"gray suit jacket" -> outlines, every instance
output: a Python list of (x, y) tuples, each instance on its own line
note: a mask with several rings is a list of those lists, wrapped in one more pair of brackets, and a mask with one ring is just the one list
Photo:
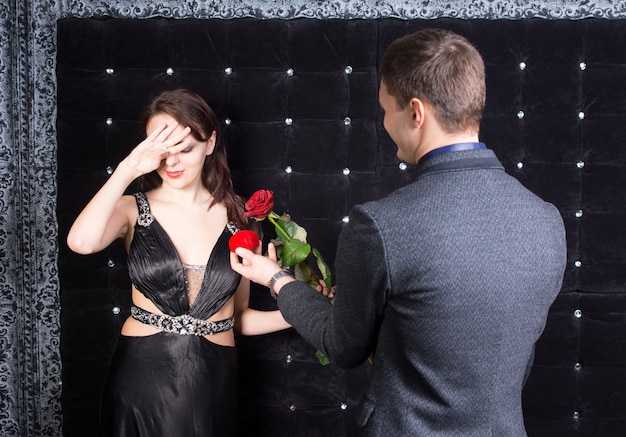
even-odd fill
[(381, 200), (353, 207), (348, 224), (340, 235), (335, 262), (337, 291), (334, 306), (304, 283), (292, 282), (283, 287), (278, 299), (279, 308), (296, 330), (340, 367), (356, 366), (374, 354), (370, 386), (360, 419), (364, 436), (474, 436), (519, 437), (525, 435), (521, 402), (521, 392), (526, 364), (544, 327), (549, 309), (561, 287), (566, 260), (565, 230), (559, 212), (508, 175), (490, 149), (444, 153), (419, 164), (417, 180)]

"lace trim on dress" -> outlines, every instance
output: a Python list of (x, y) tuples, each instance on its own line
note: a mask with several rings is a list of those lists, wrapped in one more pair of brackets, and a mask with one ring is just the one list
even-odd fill
[(197, 265), (183, 264), (183, 270), (185, 279), (185, 283), (188, 299), (189, 304), (189, 308), (191, 308), (195, 301), (200, 291), (204, 277), (205, 273), (205, 266), (201, 265)]

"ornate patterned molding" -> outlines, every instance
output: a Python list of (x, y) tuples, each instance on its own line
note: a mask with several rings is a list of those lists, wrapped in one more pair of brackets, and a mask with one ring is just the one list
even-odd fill
[(474, 19), (483, 18), (490, 19), (503, 18), (510, 19), (533, 18), (559, 19), (602, 18), (620, 18), (626, 14), (626, 2), (615, 2), (607, 0), (589, 1), (558, 0), (536, 1), (516, 0), (512, 1), (500, 0), (478, 0), (469, 2), (462, 0), (439, 0), (431, 1), (395, 0), (386, 1), (374, 0), (341, 0), (312, 2), (308, 0), (273, 0), (269, 1), (255, 0), (241, 1), (233, 0), (202, 2), (185, 2), (167, 1), (156, 4), (148, 0), (131, 2), (117, 1), (72, 1), (69, 8), (64, 8), (63, 15), (81, 17), (105, 16), (135, 18), (165, 17), (170, 18), (219, 18), (226, 19), (246, 17), (290, 19), (294, 18), (345, 19), (359, 18), (364, 19), (389, 18), (412, 19), (457, 18)]

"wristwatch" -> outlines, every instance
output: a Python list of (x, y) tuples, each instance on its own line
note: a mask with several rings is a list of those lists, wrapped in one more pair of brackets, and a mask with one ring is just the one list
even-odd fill
[(270, 295), (275, 299), (278, 297), (274, 288), (276, 281), (280, 278), (284, 276), (289, 276), (293, 278), (294, 277), (290, 271), (286, 270), (280, 270), (271, 277), (267, 284), (268, 287), (270, 292)]

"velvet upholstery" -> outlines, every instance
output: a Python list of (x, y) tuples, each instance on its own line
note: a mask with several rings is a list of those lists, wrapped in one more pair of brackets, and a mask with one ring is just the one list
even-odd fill
[[(64, 436), (92, 435), (97, 417), (98, 392), (121, 323), (130, 310), (124, 249), (117, 243), (97, 255), (81, 256), (71, 253), (63, 242), (73, 219), (107, 177), (108, 171), (142, 138), (137, 116), (150, 96), (163, 89), (183, 86), (199, 92), (212, 105), (224, 127), (236, 189), (246, 197), (259, 188), (275, 190), (277, 212), (287, 211), (309, 231), (309, 239), (331, 263), (342, 220), (354, 204), (380, 197), (411, 180), (413, 167), (405, 169), (395, 156), (395, 147), (383, 129), (377, 99), (377, 65), (386, 46), (397, 37), (423, 27), (447, 27), (468, 37), (482, 52), (487, 66), (487, 104), (480, 138), (497, 153), (507, 170), (538, 195), (556, 205), (564, 217), (568, 234), (568, 265), (562, 292), (551, 309), (546, 330), (538, 344), (535, 364), (523, 396), (526, 422), (529, 436), (618, 436), (626, 434), (626, 343), (622, 338), (626, 320), (625, 165), (626, 112), (624, 22), (617, 20), (393, 20), (260, 20), (64, 19), (57, 22), (59, 279), (61, 286), (61, 335)], [(320, 366), (311, 348), (293, 331), (239, 339), (241, 436), (354, 436), (353, 414), (367, 379), (368, 364), (352, 370)], [(251, 305), (264, 309), (275, 307), (265, 288), (254, 287)]]

